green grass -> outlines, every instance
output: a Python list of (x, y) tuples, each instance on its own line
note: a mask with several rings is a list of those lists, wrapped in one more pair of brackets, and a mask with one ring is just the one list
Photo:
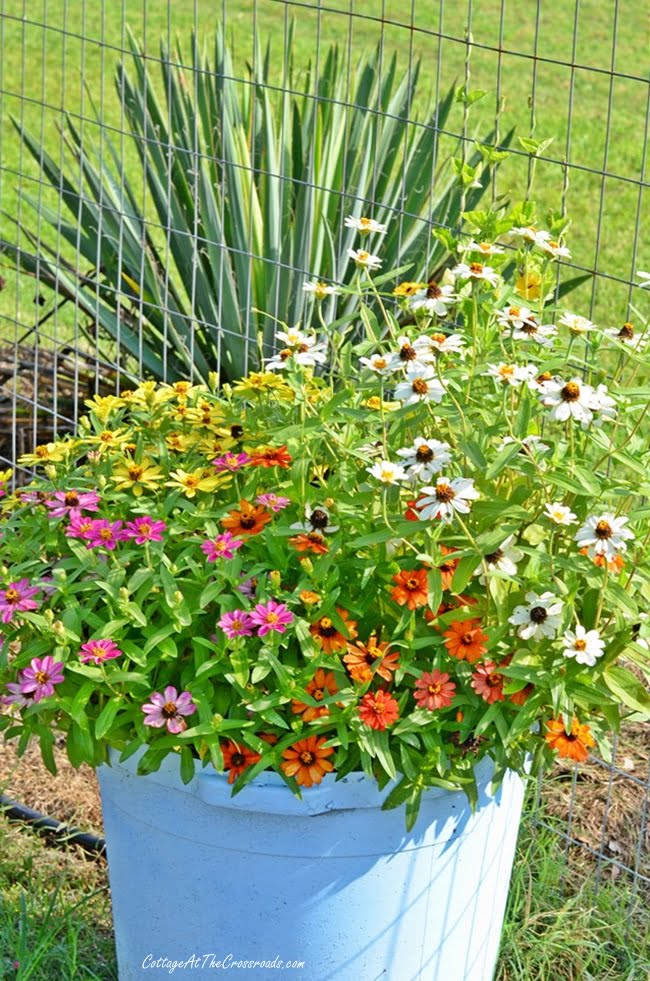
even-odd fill
[[(646, 981), (650, 974), (650, 924), (646, 902), (640, 894), (631, 904), (630, 883), (623, 878), (611, 882), (605, 874), (597, 891), (593, 871), (574, 862), (568, 867), (561, 838), (548, 831), (534, 828), (525, 820), (521, 831), (501, 947), (501, 955), (495, 981)], [(0, 978), (14, 981), (75, 981), (79, 980), (116, 981), (105, 866), (85, 858), (81, 852), (46, 848), (35, 834), (0, 822)], [(18, 972), (10, 967), (16, 959), (21, 964)]]
[[(596, 70), (572, 69), (512, 54), (533, 55), (535, 40), (534, 6), (527, 0), (513, 0), (505, 5), (501, 62), (496, 52), (477, 47), (472, 51), (470, 86), (489, 93), (473, 107), (472, 128), (495, 117), (498, 68), (502, 109), (499, 122), (501, 134), (514, 124), (520, 136), (555, 137), (546, 154), (561, 162), (566, 157), (569, 95), (572, 84), (574, 102), (569, 160), (583, 169), (566, 172), (560, 163), (538, 162), (533, 193), (542, 208), (561, 207), (568, 172), (565, 204), (575, 223), (569, 237), (576, 264), (627, 280), (636, 269), (650, 267), (650, 241), (640, 236), (635, 260), (636, 220), (642, 164), (648, 85), (643, 81), (616, 78), (611, 85), (606, 69), (643, 76), (647, 59), (647, 25), (644, 4), (621, 0), (614, 46), (614, 5), (597, 0), (580, 0), (575, 63)], [(57, 129), (61, 107), (83, 117), (87, 136), (100, 140), (92, 109), (93, 101), (108, 126), (122, 127), (112, 75), (125, 40), (124, 27), (126, 21), (155, 58), (160, 37), (188, 39), (194, 22), (194, 3), (175, 4), (168, 18), (168, 0), (150, 0), (136, 13), (133, 5), (101, 3), (73, 3), (61, 0), (2, 0), (1, 65), (0, 203), (5, 212), (16, 213), (19, 207), (16, 191), (19, 186), (51, 203), (51, 191), (38, 185), (36, 168), (23, 152), (7, 118), (12, 113), (42, 138), (49, 151), (58, 158), (61, 144)], [(226, 24), (235, 39), (241, 71), (253, 57), (253, 31), (264, 41), (271, 35), (278, 65), (289, 15), (297, 14), (296, 61), (317, 65), (316, 32), (320, 25), (321, 47), (334, 40), (346, 48), (350, 39), (353, 58), (376, 43), (383, 28), (386, 55), (396, 50), (404, 67), (412, 57), (422, 57), (423, 92), (435, 95), (439, 68), (441, 90), (465, 77), (467, 5), (446, 5), (442, 23), (439, 0), (420, 0), (415, 5), (417, 31), (409, 31), (410, 4), (397, 0), (358, 0), (354, 9), (371, 19), (348, 19), (349, 0), (330, 0), (324, 13), (315, 2), (292, 7), (273, 0), (228, 0)], [(542, 0), (537, 52), (540, 59), (572, 60), (574, 5), (566, 0)], [(0, 296), (0, 337), (14, 337), (13, 320), (29, 326), (35, 322), (34, 284), (2, 269), (9, 285)], [(604, 324), (621, 322), (627, 312), (628, 288), (600, 277), (594, 287), (595, 314)], [(474, 2), (471, 29), (475, 44), (496, 47), (499, 43), (501, 0)], [(504, 163), (497, 186), (517, 198), (524, 195), (529, 163), (524, 155)], [(208, 39), (225, 4), (196, 0), (199, 35)], [(68, 336), (75, 322), (72, 310), (49, 320), (47, 332)], [(589, 283), (572, 296), (569, 305), (589, 314), (593, 288)], [(596, 171), (604, 167), (627, 180), (602, 179)], [(460, 106), (451, 127), (458, 133), (463, 128)], [(4, 234), (15, 235), (6, 219), (0, 219)], [(535, 114), (530, 109), (535, 64)], [(440, 42), (431, 32), (440, 29), (445, 36)], [(601, 236), (597, 242), (597, 230), (602, 207)]]

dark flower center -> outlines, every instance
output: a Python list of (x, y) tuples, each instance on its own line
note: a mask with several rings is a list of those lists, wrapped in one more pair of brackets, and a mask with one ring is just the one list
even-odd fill
[(431, 461), (434, 457), (434, 453), (430, 447), (425, 445), (421, 445), (417, 450), (415, 455), (417, 461), (423, 463), (427, 463)]
[(503, 550), (500, 548), (496, 550), (496, 551), (485, 556), (485, 561), (489, 564), (495, 564), (499, 562), (503, 558), (504, 554)]
[(629, 340), (634, 338), (634, 329), (632, 323), (625, 323), (622, 327), (618, 334), (620, 338)]
[(412, 591), (418, 590), (420, 585), (419, 580), (414, 578), (408, 578), (405, 583), (406, 588)]
[(74, 491), (70, 491), (65, 494), (65, 505), (73, 507), (79, 504), (79, 500), (78, 494)]
[(600, 520), (597, 524), (594, 530), (597, 537), (604, 540), (609, 538), (613, 535), (612, 529), (609, 523), (604, 520)]
[(18, 590), (14, 589), (8, 589), (5, 593), (5, 599), (7, 603), (12, 604), (17, 603), (20, 599), (20, 594)]
[(424, 379), (420, 378), (413, 379), (412, 388), (416, 394), (423, 395), (427, 394), (429, 388), (428, 384)]
[(139, 466), (135, 465), (128, 468), (128, 476), (130, 480), (135, 481), (139, 481), (143, 474), (143, 468)]
[(337, 630), (330, 619), (326, 617), (323, 617), (320, 622), (319, 627), (319, 631), (322, 636), (327, 637), (331, 637), (337, 635)]
[(251, 528), (255, 526), (256, 520), (254, 516), (242, 516), (239, 523), (242, 528), (247, 529)]
[(438, 501), (445, 503), (452, 501), (456, 496), (454, 491), (449, 484), (441, 484), (436, 486), (435, 495)]
[(503, 683), (503, 676), (493, 671), (486, 679), (486, 684), (490, 687), (501, 687)]
[(240, 767), (244, 765), (246, 761), (244, 755), (239, 752), (234, 752), (231, 757), (231, 767)]
[(327, 526), (329, 519), (327, 512), (321, 508), (316, 508), (310, 514), (309, 521), (313, 528), (317, 529), (318, 528), (323, 529)]
[(399, 355), (400, 360), (405, 361), (411, 361), (417, 359), (417, 351), (409, 344), (404, 344), (400, 350)]
[(322, 689), (316, 689), (311, 693), (313, 698), (318, 701), (321, 701), (324, 697), (324, 693)]
[(561, 399), (566, 402), (572, 402), (577, 401), (580, 397), (580, 387), (578, 383), (574, 382), (568, 382), (562, 389), (560, 393)]
[(546, 620), (548, 616), (548, 611), (543, 607), (539, 606), (537, 607), (533, 607), (530, 611), (530, 618), (533, 623), (537, 624), (541, 624)]
[(35, 672), (35, 680), (41, 685), (46, 684), (49, 680), (49, 675), (43, 670)]
[(533, 335), (537, 333), (538, 329), (538, 325), (535, 323), (526, 323), (521, 324), (520, 330), (524, 333), (529, 335)]
[(427, 293), (427, 298), (431, 299), (436, 298), (442, 296), (442, 291), (435, 281), (433, 281), (428, 284)]
[(171, 719), (175, 717), (177, 713), (177, 707), (175, 703), (169, 700), (161, 709), (161, 713), (165, 719)]
[(481, 274), (483, 271), (483, 265), (475, 262), (470, 264), (470, 269), (471, 273), (476, 274)]
[(315, 758), (314, 754), (310, 751), (305, 750), (300, 753), (300, 759), (304, 766), (311, 766), (315, 762)]
[(240, 439), (244, 436), (244, 431), (241, 425), (236, 424), (231, 426), (230, 431), (231, 437), (234, 439)]

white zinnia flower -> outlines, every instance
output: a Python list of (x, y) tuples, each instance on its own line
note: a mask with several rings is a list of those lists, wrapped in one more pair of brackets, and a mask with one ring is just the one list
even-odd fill
[(605, 643), (600, 638), (599, 632), (594, 629), (586, 631), (583, 625), (578, 624), (574, 631), (568, 630), (563, 634), (562, 642), (564, 646), (563, 655), (567, 658), (575, 658), (577, 663), (587, 665), (591, 667), (595, 666), (597, 659), (604, 654)]
[[(495, 572), (499, 572), (509, 576), (515, 576), (517, 573), (517, 564), (523, 557), (524, 553), (519, 549), (513, 546), (515, 536), (511, 535), (493, 552), (484, 556), (484, 562), (487, 566), (489, 573)], [(475, 570), (475, 575), (480, 575), (480, 582), (485, 585), (485, 571), (483, 563)]]
[(630, 528), (625, 527), (629, 519), (623, 516), (618, 517), (609, 512), (601, 515), (589, 517), (575, 535), (574, 539), (581, 548), (586, 547), (591, 558), (601, 555), (609, 562), (613, 560), (618, 552), (624, 552), (627, 548), (626, 540), (634, 539), (634, 535)]
[(541, 453), (549, 451), (550, 447), (542, 441), (541, 436), (531, 434), (520, 440), (515, 439), (509, 435), (503, 437), (497, 448), (500, 451), (506, 446), (516, 442), (520, 443), (523, 449), (529, 452), (535, 451)]
[(430, 370), (430, 366), (435, 359), (435, 355), (430, 349), (423, 346), (416, 347), (407, 336), (401, 336), (396, 340), (399, 346), (397, 351), (392, 354), (391, 359), (391, 370), (396, 371), (403, 367), (418, 367), (419, 369)]
[(360, 357), (360, 364), (364, 367), (380, 375), (385, 375), (392, 372), (393, 356), (387, 354), (375, 353), (368, 358)]
[(395, 484), (407, 479), (408, 475), (406, 471), (401, 465), (385, 460), (380, 460), (371, 467), (367, 468), (367, 472), (376, 478), (381, 482), (387, 484)]
[(458, 249), (459, 252), (477, 252), (483, 255), (491, 255), (504, 253), (504, 248), (493, 243), (483, 242), (477, 242), (472, 240), (465, 245), (459, 244)]
[(463, 262), (452, 268), (452, 274), (460, 278), (464, 278), (478, 280), (488, 282), (491, 286), (496, 287), (499, 283), (499, 275), (492, 267), (479, 263), (473, 262), (469, 264)]
[(307, 504), (305, 508), (306, 522), (298, 522), (290, 525), (290, 529), (302, 531), (307, 533), (316, 532), (323, 534), (332, 534), (339, 530), (339, 526), (330, 524), (330, 511), (324, 504), (317, 504), (313, 506)]
[(580, 315), (569, 313), (564, 313), (558, 322), (563, 326), (566, 326), (573, 335), (583, 335), (597, 328), (595, 324), (587, 318)]
[(453, 285), (439, 285), (432, 281), (424, 288), (416, 292), (409, 300), (408, 307), (413, 313), (424, 312), (430, 315), (435, 314), (439, 317), (443, 318), (447, 316), (449, 306), (456, 301)]
[(420, 437), (416, 437), (412, 446), (397, 450), (399, 456), (403, 458), (403, 464), (407, 468), (410, 477), (426, 481), (442, 470), (446, 464), (450, 462), (451, 458), (449, 451), (450, 447), (448, 443), (439, 441), (435, 439), (427, 439)]
[(498, 365), (494, 364), (488, 364), (488, 371), (483, 374), (494, 378), (500, 382), (515, 387), (530, 380), (534, 375), (537, 369), (532, 365), (526, 365), (508, 364), (501, 361)]
[(287, 331), (278, 331), (276, 337), (285, 343), (289, 347), (296, 347), (305, 344), (314, 344), (315, 340), (297, 328), (288, 328)]
[(608, 393), (607, 387), (603, 384), (599, 384), (594, 392), (594, 412), (597, 413), (595, 420), (595, 425), (599, 427), (606, 421), (611, 421), (615, 419), (617, 415), (616, 402)]
[(407, 404), (424, 401), (440, 403), (445, 395), (445, 388), (429, 367), (410, 364), (407, 370), (406, 379), (396, 386), (394, 394), (395, 398)]
[(553, 340), (557, 333), (557, 329), (555, 325), (551, 324), (546, 325), (538, 324), (532, 317), (527, 321), (522, 323), (514, 327), (512, 334), (513, 340), (529, 341), (533, 341), (543, 346), (548, 347), (552, 346)]
[(345, 227), (353, 228), (362, 234), (367, 235), (372, 233), (383, 234), (386, 230), (386, 225), (382, 224), (371, 218), (365, 217), (361, 217), (347, 216), (344, 222)]
[(508, 622), (519, 627), (516, 634), (523, 639), (539, 639), (543, 637), (554, 638), (560, 625), (561, 620), (562, 602), (548, 590), (540, 595), (532, 591), (525, 594), (526, 605), (520, 605), (515, 608)]
[(382, 264), (382, 260), (378, 257), (369, 253), (363, 249), (355, 250), (349, 249), (347, 253), (349, 258), (354, 261), (357, 267), (369, 270), (378, 269)]
[(544, 239), (535, 243), (544, 251), (556, 258), (563, 257), (570, 258), (571, 256), (569, 249), (557, 242), (550, 239)]
[(551, 408), (550, 418), (562, 422), (571, 418), (588, 425), (593, 419), (593, 410), (599, 406), (594, 389), (577, 378), (566, 382), (561, 379), (543, 382), (540, 386), (540, 397), (543, 405)]
[[(289, 361), (293, 358), (293, 363), (306, 367), (313, 367), (318, 364), (324, 364), (327, 359), (327, 342), (316, 343), (316, 338), (303, 335), (303, 340), (296, 346), (289, 347), (281, 351), (272, 358), (267, 360), (266, 370), (271, 371), (277, 370), (282, 371), (289, 367)], [(279, 332), (277, 336), (289, 336), (289, 332)]]
[(532, 311), (528, 308), (524, 306), (510, 306), (496, 312), (498, 324), (508, 328), (520, 328), (525, 324), (536, 325), (536, 320)]
[(421, 492), (423, 496), (416, 502), (415, 507), (419, 512), (422, 520), (441, 518), (445, 523), (453, 520), (454, 512), (465, 514), (469, 513), (471, 506), (470, 501), (478, 499), (480, 495), (474, 484), (473, 480), (468, 478), (457, 478), (450, 480), (444, 477), (439, 477), (435, 486), (429, 486), (423, 487)]
[(424, 356), (429, 361), (433, 360), (438, 354), (458, 354), (464, 357), (466, 341), (458, 334), (454, 334), (446, 335), (442, 333), (435, 333), (430, 335), (420, 335), (413, 343), (414, 348)]
[(642, 270), (638, 270), (637, 275), (641, 281), (637, 285), (643, 288), (650, 287), (650, 273)]
[(620, 329), (614, 328), (605, 329), (604, 333), (614, 340), (627, 346), (636, 349), (642, 346), (647, 342), (648, 338), (647, 330), (642, 334), (637, 334), (632, 323), (625, 322)]
[(543, 230), (539, 230), (532, 226), (526, 226), (522, 227), (516, 227), (511, 229), (508, 234), (511, 236), (520, 237), (539, 245), (550, 240), (550, 232)]
[(336, 294), (339, 291), (333, 286), (321, 281), (315, 281), (313, 282), (305, 282), (302, 287), (303, 291), (314, 295), (315, 299), (321, 300), (330, 295)]
[(558, 525), (567, 526), (573, 523), (577, 520), (577, 515), (572, 512), (570, 508), (558, 502), (554, 502), (545, 504), (545, 516), (549, 518), (554, 524)]

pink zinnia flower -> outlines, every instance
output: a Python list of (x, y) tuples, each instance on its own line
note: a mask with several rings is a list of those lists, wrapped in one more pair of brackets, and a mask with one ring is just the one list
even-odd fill
[(455, 683), (450, 681), (450, 676), (436, 669), (431, 672), (425, 672), (415, 682), (416, 689), (414, 695), (419, 707), (431, 711), (449, 707), (452, 703), (456, 687)]
[(219, 471), (227, 471), (234, 472), (240, 469), (247, 464), (251, 462), (251, 458), (247, 453), (243, 452), (236, 454), (228, 452), (212, 461), (213, 466)]
[(82, 492), (75, 490), (69, 491), (58, 491), (54, 493), (53, 497), (46, 502), (46, 506), (50, 509), (50, 517), (60, 517), (66, 515), (80, 517), (82, 511), (89, 511), (96, 512), (101, 498), (96, 491)]
[(478, 667), (472, 676), (471, 687), (489, 704), (504, 700), (505, 696), (503, 692), (504, 681), (504, 677), (497, 672), (497, 664), (493, 661), (486, 661)]
[(221, 558), (226, 559), (233, 559), (235, 551), (243, 545), (243, 540), (236, 539), (229, 531), (218, 535), (214, 540), (206, 540), (201, 544), (201, 548), (210, 562), (214, 562)]
[(127, 522), (124, 531), (124, 537), (134, 539), (137, 544), (143, 544), (148, 541), (161, 541), (167, 526), (165, 522), (160, 520), (154, 520), (147, 517), (138, 517), (133, 521)]
[(229, 639), (239, 636), (252, 636), (254, 632), (254, 624), (251, 615), (245, 611), (241, 610), (235, 610), (223, 614), (217, 624), (224, 632)]
[(66, 537), (73, 537), (87, 540), (90, 533), (96, 520), (82, 515), (77, 515), (70, 513), (70, 521), (65, 530)]
[(159, 728), (166, 726), (168, 731), (175, 734), (179, 733), (188, 728), (183, 716), (192, 715), (196, 710), (196, 705), (191, 701), (192, 697), (190, 691), (184, 691), (179, 695), (175, 687), (167, 686), (162, 694), (155, 692), (150, 696), (150, 701), (142, 706), (142, 710), (145, 714), (144, 724)]
[(279, 633), (284, 633), (287, 627), (294, 619), (293, 615), (284, 604), (270, 600), (265, 604), (258, 604), (255, 608), (251, 615), (251, 620), (258, 628), (258, 636), (265, 636), (268, 632), (275, 631)]
[(21, 694), (33, 693), (34, 703), (44, 698), (54, 694), (54, 686), (64, 681), (63, 672), (63, 662), (54, 662), (52, 656), (48, 655), (43, 658), (33, 658), (29, 666), (20, 673), (19, 686)]
[(18, 673), (18, 681), (7, 683), (6, 688), (9, 694), (3, 696), (0, 700), (0, 705), (15, 705), (20, 708), (26, 707), (34, 703), (34, 692), (23, 692), (21, 686), (22, 676), (22, 672)]
[(122, 521), (109, 522), (107, 519), (99, 519), (93, 521), (91, 528), (86, 536), (89, 548), (103, 547), (109, 550), (114, 550), (118, 542), (124, 540), (125, 534)]
[(79, 653), (80, 659), (84, 664), (91, 663), (98, 665), (107, 660), (121, 656), (123, 653), (111, 639), (90, 640), (82, 645)]
[(257, 496), (256, 503), (266, 507), (273, 512), (277, 512), (288, 506), (291, 502), (290, 498), (279, 496), (274, 493), (264, 493)]
[(2, 622), (9, 623), (13, 620), (13, 613), (38, 609), (38, 603), (33, 598), (39, 591), (39, 587), (33, 587), (29, 585), (29, 580), (25, 578), (17, 582), (13, 582), (5, 589), (0, 590), (0, 609)]

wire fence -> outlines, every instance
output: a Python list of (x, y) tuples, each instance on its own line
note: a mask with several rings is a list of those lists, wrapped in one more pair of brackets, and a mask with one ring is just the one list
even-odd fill
[[(200, 375), (199, 355), (207, 352), (208, 366), (234, 372), (254, 359), (259, 343), (273, 349), (273, 332), (255, 311), (258, 304), (275, 316), (304, 316), (303, 280), (341, 276), (346, 243), (342, 221), (319, 236), (294, 227), (300, 204), (303, 224), (319, 225), (322, 213), (339, 218), (361, 204), (392, 224), (394, 256), (411, 259), (417, 248), (424, 271), (438, 262), (431, 227), (458, 227), (460, 210), (494, 201), (535, 200), (538, 210), (569, 214), (572, 257), (561, 263), (561, 281), (576, 280), (568, 299), (573, 309), (608, 327), (648, 315), (647, 297), (634, 290), (638, 270), (650, 269), (650, 244), (641, 231), (648, 216), (648, 137), (650, 113), (647, 9), (628, 0), (469, 0), (465, 5), (436, 0), (221, 0), (115, 2), (76, 0), (0, 0), (0, 463), (9, 466), (57, 433), (74, 430), (86, 397), (123, 388), (142, 374), (170, 378), (188, 365)], [(598, 876), (630, 875), (633, 895), (650, 884), (647, 842), (650, 777), (648, 732), (635, 726), (618, 747), (614, 763), (597, 762), (568, 772), (561, 795), (541, 784), (534, 807), (537, 822), (555, 831), (570, 855), (576, 848), (592, 859)], [(341, 143), (331, 171), (321, 166), (318, 127), (328, 128), (328, 140)], [(454, 192), (452, 156), (479, 179)], [(248, 201), (233, 225), (235, 200)], [(498, 165), (489, 149), (510, 153)], [(209, 225), (200, 210), (215, 205)]]

